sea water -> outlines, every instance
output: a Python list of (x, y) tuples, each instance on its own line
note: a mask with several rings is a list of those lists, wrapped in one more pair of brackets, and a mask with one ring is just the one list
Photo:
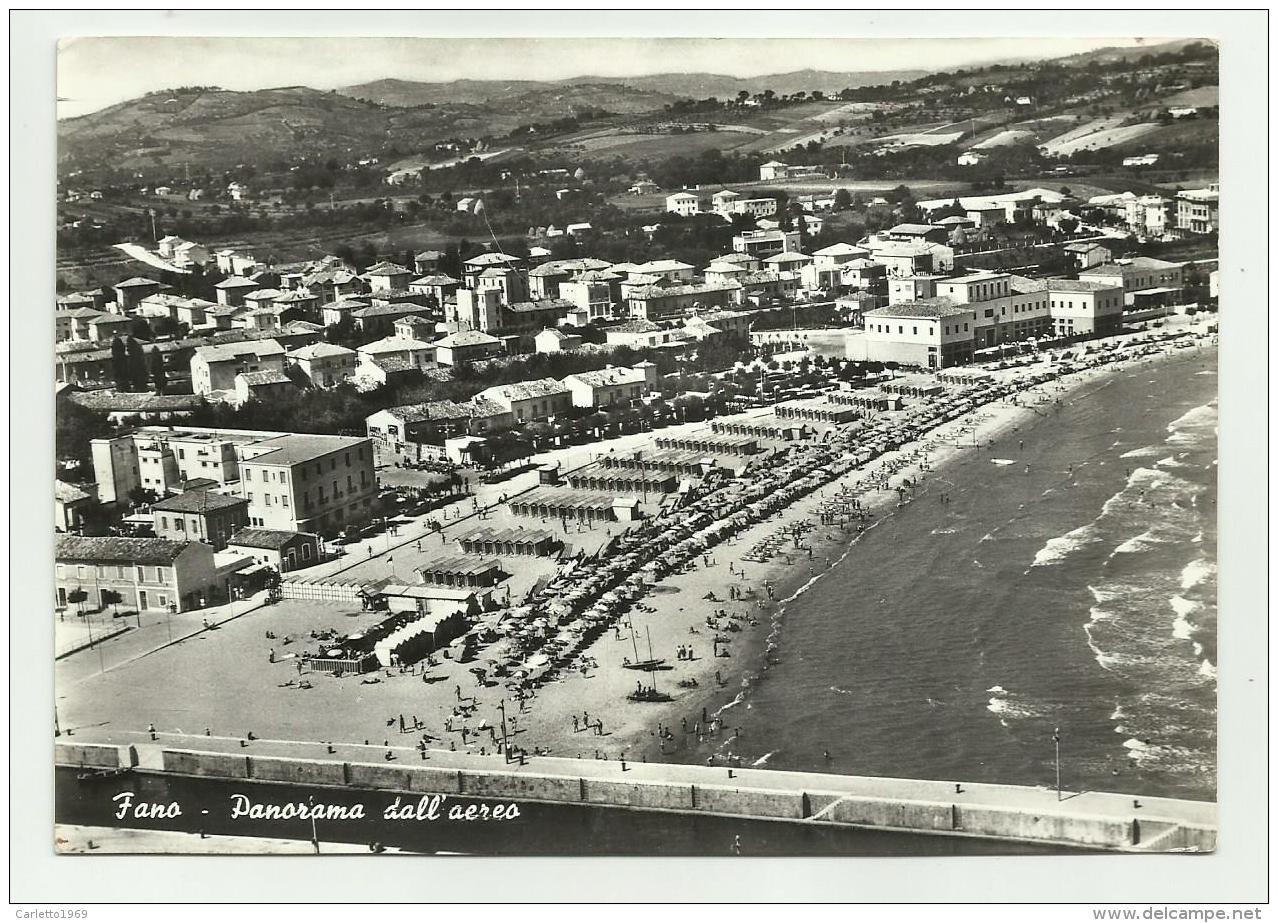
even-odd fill
[(1216, 351), (1193, 349), (1164, 360), (1142, 363), (1070, 392), (1037, 419), (930, 475), (913, 502), (887, 515), (819, 579), (786, 605), (774, 633), (773, 662), (753, 664), (747, 689), (722, 716), (727, 733), (682, 757), (702, 761), (710, 752), (773, 768), (1054, 786), (1055, 730), (1059, 727), (1062, 786), (1205, 799), (1215, 798), (1216, 688)]

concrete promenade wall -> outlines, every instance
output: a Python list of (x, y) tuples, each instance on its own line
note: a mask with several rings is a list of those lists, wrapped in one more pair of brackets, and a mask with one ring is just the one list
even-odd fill
[[(114, 769), (123, 766), (130, 766), (134, 763), (126, 755), (122, 758), (121, 747), (116, 745), (85, 743), (73, 743), (60, 741), (55, 743), (55, 765), (101, 769)], [(132, 749), (125, 746), (124, 750)]]
[(164, 771), (179, 774), (205, 777), (231, 779), (249, 779), (249, 757), (227, 754), (165, 749), (162, 753), (162, 764)]
[[(590, 761), (556, 760), (559, 772), (539, 771), (535, 768), (464, 765), (450, 767), (425, 763), (380, 763), (160, 748), (148, 749), (140, 766), (138, 751), (143, 747), (57, 742), (54, 761), (60, 766), (106, 768), (121, 766), (191, 776), (417, 794), (434, 794), (735, 816), (1061, 844), (1108, 849), (1215, 849), (1216, 828), (1196, 822), (1182, 808), (1183, 817), (1152, 815), (1145, 819), (1112, 810), (1108, 816), (1080, 805), (1072, 814), (1068, 803), (1048, 811), (1024, 804), (998, 804), (993, 794), (974, 804), (929, 799), (903, 786), (920, 784), (910, 780), (868, 795), (820, 789), (824, 780), (797, 778), (770, 786), (747, 774), (728, 783), (681, 782), (679, 777), (695, 779), (704, 774), (697, 767), (665, 766), (673, 778), (617, 777), (616, 765), (593, 767)], [(892, 780), (860, 780), (879, 784)]]

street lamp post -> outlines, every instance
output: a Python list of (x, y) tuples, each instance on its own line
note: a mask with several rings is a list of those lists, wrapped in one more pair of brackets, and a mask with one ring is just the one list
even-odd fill
[(501, 718), (503, 745), (503, 756), (506, 763), (510, 763), (510, 750), (508, 738), (506, 713), (505, 702), (504, 698), (500, 700), (499, 707), (501, 714)]
[(1058, 801), (1062, 800), (1061, 772), (1060, 759), (1060, 729), (1055, 727), (1053, 735), (1055, 754), (1056, 787), (1057, 791)]

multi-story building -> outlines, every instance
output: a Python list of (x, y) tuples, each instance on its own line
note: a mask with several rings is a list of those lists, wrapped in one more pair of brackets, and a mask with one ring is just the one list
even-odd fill
[(344, 528), (366, 524), (373, 515), (377, 492), (372, 442), (369, 438), (298, 434), (286, 434), (242, 445), (240, 449), (240, 492), (249, 502), (249, 526), (332, 535)]
[(516, 424), (545, 419), (567, 412), (572, 405), (572, 396), (569, 388), (554, 378), (544, 378), (496, 386), (480, 391), (475, 400), (491, 402), (501, 407), (511, 414)]
[(1143, 293), (1175, 294), (1184, 287), (1184, 264), (1166, 261), (1148, 257), (1133, 257), (1091, 267), (1079, 272), (1079, 279), (1122, 288), (1127, 305), (1133, 305)]
[(956, 304), (947, 299), (935, 298), (921, 301), (905, 302), (864, 312), (864, 335), (867, 358), (877, 361), (892, 362), (929, 368), (943, 368), (972, 361), (974, 350), (973, 331), (976, 313), (971, 306)]
[(684, 191), (671, 194), (665, 198), (666, 212), (686, 217), (700, 213), (700, 197), (693, 193)]
[(178, 541), (199, 541), (208, 544), (216, 551), (224, 549), (233, 533), (249, 524), (248, 500), (242, 497), (220, 493), (210, 489), (196, 489), (163, 499), (152, 506), (155, 533), (158, 537)]
[(478, 331), (486, 333), (500, 329), (502, 317), (502, 295), (499, 289), (476, 290), (467, 288), (457, 289), (455, 301), (446, 304), (444, 315), (447, 328), (453, 332), (468, 331)]
[(1122, 287), (1106, 282), (1081, 280), (1046, 279), (1054, 334), (1058, 337), (1099, 336), (1117, 333), (1121, 327), (1124, 299)]
[(366, 270), (362, 277), (368, 284), (371, 291), (375, 293), (406, 291), (414, 273), (406, 267), (384, 261), (378, 263)]
[(1180, 191), (1176, 197), (1176, 227), (1179, 231), (1198, 234), (1211, 233), (1219, 228), (1219, 183), (1213, 183), (1204, 188)]
[(222, 393), (233, 392), (235, 388), (235, 379), (238, 374), (262, 371), (285, 371), (285, 349), (273, 339), (241, 341), (224, 345), (204, 346), (196, 348), (190, 362), (192, 386), (195, 393), (213, 397)]
[(727, 307), (734, 302), (740, 286), (734, 283), (714, 285), (704, 283), (700, 284), (658, 283), (637, 288), (629, 291), (626, 297), (631, 317), (649, 320), (663, 320), (682, 316), (695, 309), (706, 309), (716, 307)]
[(58, 608), (66, 608), (77, 591), (85, 593), (84, 605), (99, 609), (116, 604), (139, 611), (185, 611), (202, 607), (227, 598), (226, 578), (218, 573), (212, 547), (199, 541), (176, 541), (160, 538), (88, 537), (58, 534), (55, 547), (55, 601)]
[(796, 231), (766, 230), (745, 231), (734, 237), (732, 247), (734, 252), (744, 254), (761, 260), (781, 252), (797, 252), (800, 248), (800, 234)]
[(497, 357), (502, 354), (502, 342), (496, 337), (478, 330), (468, 329), (454, 333), (434, 342), (436, 362), (441, 365), (458, 366)]
[(604, 271), (587, 271), (573, 279), (561, 282), (558, 287), (559, 298), (572, 304), (578, 312), (583, 313), (590, 322), (611, 316), (619, 299), (619, 289), (620, 277), (616, 274)]
[(571, 392), (573, 405), (579, 407), (603, 407), (627, 404), (637, 400), (654, 389), (657, 383), (657, 370), (653, 363), (641, 362), (630, 368), (608, 368), (569, 375), (562, 382)]
[(290, 366), (298, 369), (313, 388), (327, 388), (334, 387), (356, 376), (359, 363), (359, 357), (356, 351), (334, 344), (322, 342), (305, 346), (287, 353), (287, 359)]

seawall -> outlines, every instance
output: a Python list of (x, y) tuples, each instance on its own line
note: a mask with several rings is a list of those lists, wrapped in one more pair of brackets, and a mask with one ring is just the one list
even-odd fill
[[(226, 753), (223, 740), (195, 740), (204, 746), (190, 748), (160, 744), (115, 745), (56, 742), (55, 765), (79, 768), (131, 768), (147, 773), (413, 794), (437, 793), (457, 796), (740, 817), (1115, 850), (1212, 852), (1216, 841), (1216, 805), (1205, 802), (1137, 798), (1113, 793), (1078, 793), (1059, 799), (1056, 792), (1027, 787), (741, 769), (538, 757), (521, 766), (498, 758), (429, 750), (419, 764), (408, 757), (373, 762), (374, 751), (318, 755), (306, 752), (311, 745), (261, 742)], [(289, 754), (263, 753), (262, 749), (287, 750)]]

